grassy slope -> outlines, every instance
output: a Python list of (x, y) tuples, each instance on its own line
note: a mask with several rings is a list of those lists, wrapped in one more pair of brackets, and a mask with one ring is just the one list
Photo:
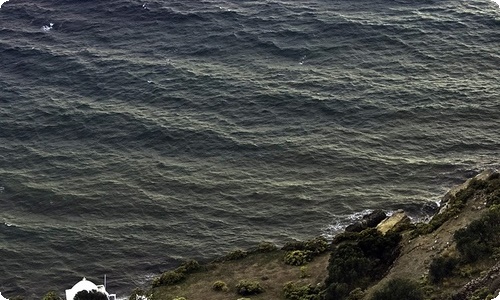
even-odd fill
[[(258, 281), (265, 290), (263, 294), (250, 296), (253, 299), (283, 299), (282, 289), (284, 284), (290, 281), (299, 282), (304, 285), (309, 284), (315, 285), (323, 283), (327, 275), (326, 267), (328, 265), (329, 253), (325, 253), (317, 257), (306, 265), (307, 278), (301, 278), (301, 271), (299, 266), (290, 266), (283, 263), (284, 251), (276, 251), (269, 253), (254, 253), (242, 259), (218, 263), (211, 266), (207, 270), (190, 274), (186, 280), (176, 285), (159, 287), (154, 290), (154, 299), (161, 300), (170, 300), (182, 296), (189, 300), (201, 299), (208, 300), (234, 300), (242, 297), (237, 294), (235, 287), (239, 280), (253, 280)], [(228, 286), (230, 291), (224, 292), (212, 291), (212, 284), (218, 280), (223, 280)]]

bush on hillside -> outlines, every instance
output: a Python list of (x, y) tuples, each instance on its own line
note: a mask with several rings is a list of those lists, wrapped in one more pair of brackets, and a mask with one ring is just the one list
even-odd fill
[(371, 300), (403, 300), (401, 299), (410, 300), (423, 300), (424, 296), (422, 291), (417, 283), (406, 279), (393, 279), (391, 280), (379, 290), (376, 291), (371, 298)]
[(172, 271), (166, 271), (159, 277), (154, 279), (153, 282), (153, 287), (155, 287), (167, 285), (173, 285), (178, 283), (182, 281), (186, 278), (186, 274), (184, 272)]
[(147, 293), (143, 289), (136, 287), (131, 293), (129, 297), (129, 300), (132, 300), (143, 299), (147, 298)]
[(294, 300), (321, 300), (321, 288), (317, 287), (313, 287), (311, 284), (307, 285), (301, 286), (296, 283), (291, 282), (287, 282), (283, 287), (283, 291), (285, 299)]
[(179, 267), (172, 271), (167, 271), (161, 274), (161, 276), (153, 279), (152, 286), (155, 287), (166, 285), (173, 285), (178, 283), (184, 280), (188, 274), (193, 273), (197, 271), (201, 268), (200, 264), (195, 260), (190, 260), (181, 264)]
[(256, 250), (256, 252), (262, 253), (273, 252), (278, 250), (278, 247), (274, 244), (270, 242), (260, 242)]
[(50, 292), (46, 293), (42, 299), (43, 300), (62, 300), (62, 298), (54, 291), (48, 291)]
[(447, 277), (451, 276), (458, 263), (458, 259), (453, 257), (447, 257), (439, 256), (441, 257), (434, 258), (431, 263), (429, 269), (429, 278), (432, 283), (439, 283), (443, 279)]
[(375, 229), (368, 229), (359, 233), (344, 238), (345, 241), (332, 250), (328, 267), (328, 277), (326, 281), (327, 288), (325, 296), (327, 300), (332, 300), (345, 299), (348, 295), (350, 291), (356, 287), (366, 288), (371, 282), (381, 277), (389, 267), (397, 256), (399, 252), (399, 243), (401, 239), (401, 234), (390, 232), (385, 235), (382, 234)]
[(295, 250), (294, 251), (290, 251), (285, 254), (284, 259), (285, 264), (296, 266), (300, 266), (312, 260), (312, 253), (311, 251)]
[(246, 257), (249, 254), (247, 253), (248, 252), (238, 249), (228, 253), (226, 256), (225, 255), (223, 260), (229, 261), (234, 260), (238, 260)]
[(177, 272), (182, 273), (189, 274), (198, 271), (201, 267), (199, 263), (195, 260), (188, 260), (180, 265), (176, 270)]
[(350, 292), (347, 298), (347, 300), (362, 300), (364, 298), (365, 294), (365, 292), (360, 288), (356, 288)]
[(467, 262), (473, 262), (492, 254), (494, 248), (500, 246), (500, 206), (492, 206), (481, 218), (470, 223), (468, 227), (457, 230), (454, 235), (454, 239), (456, 243), (456, 247), (463, 259)]
[(310, 251), (314, 257), (327, 251), (329, 249), (329, 245), (328, 240), (324, 237), (317, 237), (307, 241), (297, 241), (287, 242), (282, 248), (282, 250), (287, 251), (301, 250), (306, 251)]
[(216, 291), (220, 291), (227, 292), (229, 289), (226, 283), (223, 281), (217, 280), (219, 281), (215, 281), (212, 285), (212, 290)]
[(107, 295), (96, 290), (89, 291), (83, 290), (79, 292), (74, 296), (73, 300), (108, 300)]
[(264, 290), (261, 286), (259, 282), (256, 281), (240, 280), (236, 286), (237, 293), (243, 296), (252, 295), (258, 294), (264, 292)]

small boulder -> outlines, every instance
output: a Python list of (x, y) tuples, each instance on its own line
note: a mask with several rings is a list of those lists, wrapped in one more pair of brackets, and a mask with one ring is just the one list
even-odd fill
[(377, 230), (383, 234), (386, 234), (388, 231), (393, 230), (397, 228), (406, 224), (410, 223), (411, 221), (404, 211), (402, 210), (398, 210), (389, 217), (384, 220), (378, 224), (377, 229)]
[(364, 229), (376, 227), (379, 223), (387, 217), (385, 213), (381, 210), (376, 210), (371, 213), (364, 216), (363, 217), (361, 221), (357, 222), (354, 223), (346, 227), (345, 231), (348, 232), (360, 232), (364, 230)]

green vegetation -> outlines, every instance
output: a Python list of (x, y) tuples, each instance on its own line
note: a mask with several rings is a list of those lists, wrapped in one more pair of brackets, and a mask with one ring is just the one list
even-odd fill
[(379, 290), (377, 290), (371, 298), (371, 300), (399, 300), (403, 299), (408, 300), (423, 300), (424, 296), (422, 291), (417, 283), (411, 281), (406, 279), (394, 279), (390, 281)]
[(310, 251), (313, 257), (325, 252), (329, 249), (329, 243), (325, 237), (317, 237), (307, 241), (295, 241), (286, 243), (282, 248), (282, 250), (289, 251), (299, 250), (306, 251)]
[(347, 298), (347, 300), (361, 300), (363, 299), (365, 295), (364, 291), (360, 288), (356, 288), (350, 292)]
[(95, 290), (90, 291), (82, 290), (75, 295), (73, 299), (76, 300), (108, 300), (107, 296), (104, 294)]
[(292, 282), (288, 282), (283, 286), (283, 291), (285, 299), (296, 300), (322, 300), (322, 294), (321, 296), (322, 289), (318, 287), (314, 287), (310, 284), (306, 285), (300, 285), (296, 283)]
[(500, 205), (494, 205), (478, 220), (471, 222), (468, 227), (460, 229), (453, 235), (456, 243), (456, 247), (464, 261), (469, 262), (473, 262), (485, 257), (490, 256), (496, 248), (500, 247)]
[(430, 265), (429, 272), (429, 278), (431, 282), (435, 284), (441, 282), (441, 280), (447, 277), (451, 276), (458, 263), (458, 258), (441, 256), (433, 259)]
[(294, 250), (286, 253), (284, 257), (284, 263), (290, 265), (299, 266), (303, 265), (312, 260), (312, 252), (307, 250)]
[(248, 252), (240, 249), (238, 249), (229, 253), (223, 257), (220, 261), (225, 261), (238, 260), (246, 257), (247, 255), (248, 257)]
[(155, 287), (166, 285), (171, 285), (176, 284), (182, 281), (186, 278), (186, 275), (197, 271), (201, 268), (200, 264), (196, 260), (191, 260), (184, 263), (173, 271), (167, 271), (161, 274), (161, 276), (154, 279), (152, 284), (154, 288)]
[(278, 248), (275, 244), (268, 242), (261, 242), (258, 246), (256, 250), (256, 252), (262, 253), (273, 252), (278, 250)]
[(224, 281), (218, 280), (213, 283), (212, 288), (215, 291), (220, 291), (225, 292), (229, 291), (229, 289), (227, 285)]
[(172, 285), (180, 282), (186, 278), (186, 277), (185, 273), (174, 270), (175, 271), (167, 271), (163, 273), (160, 277), (154, 279), (153, 282), (153, 287), (156, 287), (164, 285)]
[(308, 270), (307, 266), (301, 266), (300, 269), (300, 278), (307, 278), (309, 276), (307, 270), (308, 272)]
[(281, 249), (287, 251), (283, 259), (285, 264), (296, 266), (300, 266), (305, 264), (311, 261), (315, 257), (325, 252), (329, 249), (329, 244), (325, 237), (318, 237), (304, 242), (296, 241), (286, 243)]
[(488, 288), (484, 287), (484, 288), (479, 289), (474, 292), (470, 300), (490, 300), (494, 298), (495, 297), (493, 294)]
[(42, 299), (43, 300), (62, 300), (62, 298), (54, 291), (48, 291), (50, 292), (46, 293)]
[(395, 233), (389, 232), (384, 236), (375, 229), (367, 229), (359, 233), (349, 235), (349, 239), (346, 239), (332, 251), (328, 268), (329, 273), (326, 282), (327, 287), (325, 296), (327, 300), (332, 300), (345, 299), (354, 288), (359, 287), (366, 288), (372, 282), (382, 277), (385, 272), (397, 256), (401, 237), (400, 233)]
[(236, 286), (237, 293), (244, 296), (251, 295), (259, 294), (264, 292), (264, 290), (261, 286), (259, 282), (255, 281), (244, 280), (240, 280)]
[(136, 300), (138, 296), (149, 297), (147, 296), (148, 294), (147, 292), (140, 288), (135, 288), (132, 292), (130, 296), (129, 295), (129, 300)]

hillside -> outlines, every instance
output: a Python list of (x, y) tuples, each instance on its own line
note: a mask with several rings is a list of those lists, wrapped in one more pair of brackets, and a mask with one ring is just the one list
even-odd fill
[(290, 243), (279, 249), (266, 242), (247, 252), (241, 250), (233, 251), (225, 257), (210, 263), (201, 265), (193, 261), (187, 263), (174, 270), (167, 271), (153, 281), (151, 289), (133, 291), (132, 300), (139, 294), (157, 300), (185, 299), (189, 300), (210, 299), (231, 300), (242, 299), (293, 299), (298, 300), (347, 299), (352, 300), (405, 299), (478, 299), (491, 299), (500, 289), (499, 265), (496, 260), (500, 257), (500, 177), (497, 172), (487, 171), (450, 190), (443, 198), (441, 209), (428, 223), (411, 224), (403, 213), (397, 213), (380, 223), (340, 234), (331, 242), (318, 237), (310, 241)]

